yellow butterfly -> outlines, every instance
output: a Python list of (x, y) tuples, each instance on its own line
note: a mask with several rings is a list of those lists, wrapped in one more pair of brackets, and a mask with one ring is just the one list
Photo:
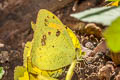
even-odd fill
[[(67, 74), (66, 79), (66, 80), (70, 80), (73, 73), (73, 69), (74, 69), (77, 58), (81, 56), (81, 49), (79, 41), (75, 35), (72, 31), (72, 30), (67, 27), (52, 13), (47, 10), (43, 9), (41, 9), (38, 13), (36, 24), (32, 22), (32, 26), (34, 33), (33, 39), (31, 42), (27, 42), (25, 46), (24, 53), (23, 57), (24, 63), (23, 67), (28, 70), (23, 71), (24, 74), (28, 74), (29, 75), (29, 79), (27, 80), (56, 80), (57, 77), (62, 74), (63, 70), (63, 67), (70, 65), (70, 68)], [(15, 71), (15, 75), (17, 78), (15, 77), (15, 80), (21, 76), (17, 76), (20, 75), (22, 74), (18, 73), (20, 74), (17, 73), (19, 69), (20, 68), (16, 68)], [(25, 77), (22, 77), (21, 79), (17, 79), (20, 80), (26, 78), (25, 76), (26, 75), (21, 75)]]

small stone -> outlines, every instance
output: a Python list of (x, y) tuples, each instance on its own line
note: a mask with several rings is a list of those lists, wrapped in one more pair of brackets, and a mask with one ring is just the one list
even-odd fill
[(120, 80), (120, 71), (119, 73), (115, 78), (115, 80)]
[(109, 64), (106, 64), (106, 65), (101, 68), (100, 70), (99, 68), (98, 76), (100, 80), (105, 80), (103, 79), (107, 80), (111, 80), (110, 79), (114, 71), (114, 69), (113, 65)]
[(4, 44), (0, 43), (0, 48), (4, 47)]
[(93, 43), (91, 42), (87, 42), (86, 44), (85, 42), (85, 47), (90, 48), (88, 49), (93, 49), (94, 47)]
[(0, 63), (3, 63), (10, 60), (9, 59), (8, 51), (1, 51), (0, 56)]
[(61, 2), (63, 0), (57, 0)]

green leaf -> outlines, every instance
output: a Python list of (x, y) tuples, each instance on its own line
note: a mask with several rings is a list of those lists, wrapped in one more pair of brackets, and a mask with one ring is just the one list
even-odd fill
[(4, 67), (0, 67), (0, 79), (2, 79), (2, 75), (3, 76), (5, 72), (3, 68)]
[(106, 38), (107, 44), (108, 46), (112, 51), (118, 53), (116, 52), (120, 52), (120, 37), (119, 39), (120, 35), (120, 17), (119, 17), (114, 21), (113, 21), (111, 25), (109, 25), (111, 26), (107, 28), (104, 33), (104, 37)]
[(71, 16), (78, 19), (82, 21), (88, 22), (92, 22), (99, 23), (105, 25), (110, 25), (112, 22), (113, 21), (119, 16), (120, 16), (120, 7), (101, 7), (97, 8), (92, 8), (88, 10), (81, 12), (69, 15)]

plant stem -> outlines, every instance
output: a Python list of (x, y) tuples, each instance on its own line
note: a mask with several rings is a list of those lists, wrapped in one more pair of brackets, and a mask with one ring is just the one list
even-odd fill
[(76, 65), (76, 62), (78, 61), (74, 60), (71, 65), (67, 73), (66, 78), (65, 80), (71, 80), (73, 75), (74, 69)]

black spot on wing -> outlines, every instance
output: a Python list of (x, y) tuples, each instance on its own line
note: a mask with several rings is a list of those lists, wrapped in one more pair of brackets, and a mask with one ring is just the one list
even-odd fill
[(41, 48), (38, 49), (41, 50)]
[(48, 32), (48, 35), (51, 35), (51, 32)]
[(58, 37), (60, 35), (60, 31), (58, 30), (57, 29), (56, 36)]
[(43, 35), (41, 41), (42, 46), (45, 46), (46, 44), (46, 35)]
[(46, 35), (43, 35), (43, 39), (46, 40)]
[(45, 22), (48, 22), (47, 18), (46, 20), (45, 18)]
[(67, 29), (67, 25), (65, 28)]
[(45, 26), (48, 26), (47, 23), (44, 23)]
[(75, 50), (76, 52), (80, 50), (79, 48), (75, 48)]
[(52, 47), (54, 48), (54, 44)]
[(47, 16), (48, 19), (51, 17)]
[(24, 47), (28, 48), (30, 47), (26, 46)]
[(55, 16), (53, 16), (53, 19), (55, 19)]

